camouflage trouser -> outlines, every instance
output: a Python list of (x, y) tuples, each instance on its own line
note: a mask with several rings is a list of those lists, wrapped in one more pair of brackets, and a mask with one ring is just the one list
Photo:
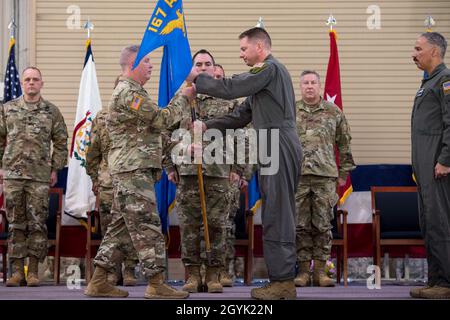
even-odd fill
[(114, 175), (113, 180), (114, 187), (111, 223), (109, 225), (100, 247), (94, 260), (94, 264), (113, 272), (118, 261), (135, 249), (144, 271), (144, 275), (148, 278), (165, 270), (165, 240), (161, 230), (161, 222), (156, 210), (156, 202), (154, 184), (161, 176), (161, 169), (146, 169)]
[(301, 177), (296, 196), (297, 223), (296, 230), (297, 261), (308, 261), (312, 259), (321, 260), (327, 260), (331, 254), (332, 227), (331, 222), (333, 218), (333, 211), (332, 209), (337, 202), (338, 198), (336, 191), (336, 178), (323, 177), (311, 175), (305, 175)]
[(46, 221), (48, 217), (49, 203), (49, 183), (45, 183), (28, 180), (4, 180), (4, 191), (6, 202), (6, 212), (9, 225), (8, 252), (10, 258), (24, 258), (30, 256), (37, 257), (42, 263), (47, 255), (47, 230)]
[[(105, 236), (108, 225), (111, 224), (112, 218), (111, 209), (113, 198), (113, 189), (111, 188), (99, 187), (98, 198), (99, 196), (99, 208), (100, 222), (101, 232), (103, 237)], [(136, 251), (133, 247), (130, 253), (124, 257), (123, 265), (124, 263), (125, 268), (135, 268), (138, 262), (138, 257)], [(118, 263), (118, 268), (121, 269), (121, 262)]]
[[(185, 266), (192, 265), (201, 265), (200, 244), (203, 234), (201, 231), (203, 225), (200, 200), (200, 196), (198, 190), (198, 181), (196, 176), (181, 176), (180, 183), (177, 189), (177, 211), (180, 224), (182, 251), (182, 260)], [(218, 267), (222, 267), (224, 262), (224, 252), (226, 225), (226, 221), (229, 209), (229, 182), (228, 178), (204, 177), (204, 185), (206, 200), (206, 206), (209, 235), (211, 250), (211, 266)]]
[[(240, 190), (237, 185), (233, 184), (230, 188), (230, 198), (231, 200), (226, 227), (226, 244), (224, 262), (226, 271), (229, 272), (231, 263), (234, 262), (235, 252), (235, 232), (236, 228), (234, 220), (236, 215), (236, 213), (240, 206), (239, 199), (240, 201)], [(234, 266), (233, 268), (230, 270), (234, 270)]]
[[(237, 211), (239, 207), (240, 193), (238, 186), (233, 184), (229, 188), (229, 196), (230, 202), (228, 215), (226, 221), (225, 241), (224, 262), (224, 268), (226, 272), (231, 272), (231, 274), (234, 274), (234, 262), (231, 270), (230, 267), (234, 261), (235, 253), (235, 231), (236, 227), (234, 221), (235, 216)], [(200, 253), (202, 264), (206, 264), (207, 259), (205, 251), (205, 245), (203, 235), (203, 225), (201, 228), (201, 248)]]

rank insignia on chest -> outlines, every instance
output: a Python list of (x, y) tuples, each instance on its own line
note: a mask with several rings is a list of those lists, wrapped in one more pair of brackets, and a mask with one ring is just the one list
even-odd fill
[(422, 88), (417, 92), (416, 97), (421, 97), (422, 96), (424, 92), (424, 88)]
[(447, 81), (443, 83), (443, 87), (444, 95), (449, 95), (450, 93), (450, 81)]
[(138, 111), (142, 103), (143, 99), (143, 97), (136, 95), (135, 95), (131, 103), (130, 108), (135, 110)]

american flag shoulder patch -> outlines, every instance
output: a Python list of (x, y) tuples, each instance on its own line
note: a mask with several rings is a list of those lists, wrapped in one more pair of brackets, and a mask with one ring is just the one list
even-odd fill
[(450, 94), (450, 81), (447, 81), (443, 83), (443, 87), (444, 95), (446, 95)]
[(143, 101), (143, 97), (142, 97), (138, 95), (134, 95), (133, 99), (131, 103), (130, 108), (135, 110), (138, 111)]

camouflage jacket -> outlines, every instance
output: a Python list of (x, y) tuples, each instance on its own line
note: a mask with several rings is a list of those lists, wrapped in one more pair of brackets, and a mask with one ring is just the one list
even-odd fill
[[(196, 119), (204, 122), (213, 118), (227, 114), (233, 111), (238, 102), (235, 100), (225, 100), (205, 95), (199, 94), (196, 99)], [(232, 143), (234, 142), (228, 138), (223, 140), (224, 147), (223, 158), (223, 164), (207, 164), (203, 163), (202, 167), (204, 176), (215, 177), (228, 178), (231, 170), (241, 175), (244, 168), (238, 165), (226, 164), (226, 143)], [(186, 100), (186, 105), (184, 109), (183, 120), (179, 123), (178, 128), (188, 130), (191, 122), (191, 115), (190, 104)], [(184, 164), (176, 166), (180, 176), (193, 175), (197, 175), (197, 166), (194, 164)], [(191, 136), (191, 143), (194, 143), (193, 133), (191, 129), (189, 132)], [(203, 141), (204, 151), (210, 142)], [(186, 151), (187, 146), (183, 146), (181, 150)]]
[(2, 168), (5, 170), (4, 179), (25, 179), (42, 182), (50, 182), (50, 172), (62, 169), (66, 165), (68, 156), (67, 143), (68, 134), (65, 122), (61, 113), (56, 106), (42, 98), (38, 103), (33, 104), (29, 104), (25, 102), (22, 96), (3, 105), (1, 109), (0, 122), (0, 157), (2, 160)]
[(111, 100), (109, 104), (109, 112), (107, 118), (107, 129), (110, 140), (110, 150), (108, 156), (108, 162), (110, 171), (112, 175), (119, 173), (133, 171), (138, 169), (153, 168), (162, 168), (162, 143), (161, 130), (165, 129), (180, 121), (182, 116), (182, 109), (187, 103), (187, 98), (181, 95), (174, 97), (167, 107), (160, 109), (157, 104), (152, 101), (144, 88), (138, 83), (128, 78), (120, 77), (117, 85), (113, 92)]
[(91, 143), (87, 150), (86, 161), (86, 172), (92, 178), (93, 183), (105, 188), (112, 188), (112, 178), (108, 169), (108, 154), (110, 146), (110, 143), (107, 131), (106, 124), (107, 110), (101, 110), (97, 114), (92, 123), (91, 139)]
[[(302, 175), (315, 175), (327, 177), (338, 177), (345, 179), (350, 171), (356, 167), (352, 156), (350, 143), (351, 139), (350, 128), (343, 113), (335, 104), (321, 99), (320, 104), (313, 106), (306, 105), (302, 100), (296, 102), (297, 116), (297, 128), (303, 151), (302, 171)], [(335, 145), (339, 152), (339, 157), (340, 164), (339, 171), (336, 164)]]

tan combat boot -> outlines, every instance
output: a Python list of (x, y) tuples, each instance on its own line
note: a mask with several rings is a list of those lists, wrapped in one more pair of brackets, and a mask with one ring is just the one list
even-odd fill
[(422, 292), (423, 290), (431, 288), (432, 286), (427, 285), (423, 287), (420, 287), (414, 288), (410, 290), (410, 296), (414, 298), (422, 298)]
[(116, 272), (107, 272), (107, 281), (110, 285), (114, 286), (118, 285), (119, 280), (117, 275)]
[(202, 281), (200, 271), (200, 266), (192, 265), (186, 267), (188, 272), (188, 278), (185, 284), (182, 288), (182, 290), (186, 292), (193, 293), (201, 292), (202, 290)]
[(113, 286), (107, 282), (107, 270), (99, 266), (96, 266), (93, 276), (88, 285), (84, 293), (85, 295), (93, 297), (128, 297), (128, 292), (117, 288)]
[(12, 260), (12, 264), (13, 272), (12, 276), (7, 280), (6, 285), (8, 287), (14, 287), (25, 286), (26, 284), (24, 272), (24, 260), (25, 259), (22, 258), (18, 259), (10, 259)]
[(220, 283), (222, 286), (223, 287), (233, 287), (233, 279), (230, 275), (229, 273), (222, 269), (219, 275)]
[(448, 287), (432, 286), (434, 287), (427, 288), (422, 290), (420, 294), (421, 294), (421, 298), (430, 299), (450, 299), (450, 288)]
[(325, 271), (325, 267), (326, 261), (322, 260), (314, 260), (313, 280), (313, 284), (314, 286), (327, 287), (334, 287), (335, 285), (333, 280), (326, 275)]
[(297, 295), (296, 294), (296, 290), (295, 285), (293, 280), (286, 280), (282, 281), (272, 281), (264, 287), (260, 288), (256, 288), (251, 290), (251, 297), (255, 299), (262, 300), (279, 300), (283, 299), (290, 300), (295, 300)]
[(29, 259), (28, 269), (27, 276), (27, 286), (30, 287), (38, 287), (40, 284), (38, 273), (38, 266), (39, 262), (38, 258), (34, 257), (35, 256), (30, 256)]
[(205, 283), (207, 287), (208, 293), (221, 293), (223, 292), (223, 288), (220, 282), (219, 281), (219, 276), (220, 268), (218, 267), (210, 267), (208, 266), (206, 270), (205, 281)]
[(148, 285), (146, 289), (144, 297), (148, 299), (184, 299), (189, 297), (189, 293), (184, 291), (179, 291), (166, 284), (165, 285), (163, 274), (162, 272), (157, 274), (150, 278)]
[(123, 285), (126, 286), (136, 286), (137, 282), (137, 280), (135, 276), (135, 271), (133, 267), (125, 267), (123, 275)]
[(311, 286), (310, 262), (311, 261), (301, 261), (299, 267), (299, 271), (294, 281), (296, 287), (307, 287)]

